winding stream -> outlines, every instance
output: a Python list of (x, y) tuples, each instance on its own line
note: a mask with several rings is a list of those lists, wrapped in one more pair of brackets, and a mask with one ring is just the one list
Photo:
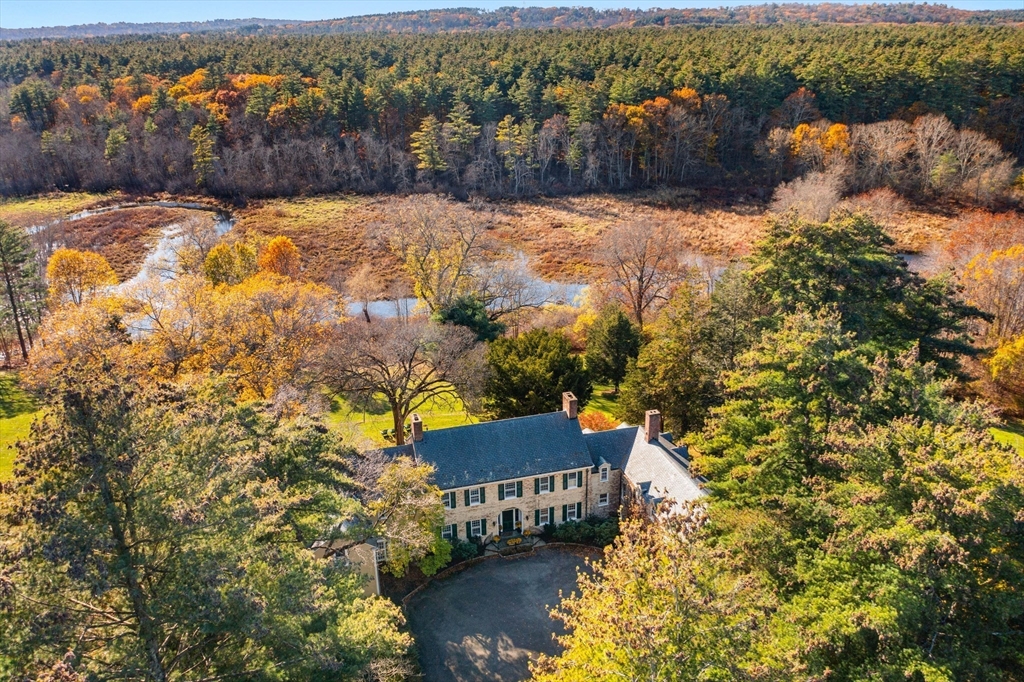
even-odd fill
[[(125, 290), (151, 278), (167, 281), (174, 278), (177, 252), (182, 245), (183, 238), (179, 233), (180, 223), (172, 223), (162, 228), (160, 237), (146, 256), (137, 274), (132, 278), (120, 284), (118, 290)], [(216, 213), (215, 228), (218, 237), (226, 234), (237, 221), (232, 213), (218, 206), (196, 202), (158, 201), (143, 202), (129, 202), (93, 209), (87, 209), (54, 221), (26, 228), (26, 232), (31, 235), (64, 223), (77, 221), (92, 216), (120, 210), (148, 207), (173, 208), (206, 211)], [(587, 284), (550, 282), (534, 276), (530, 284), (529, 297), (551, 303), (578, 306), (580, 296), (586, 288)], [(420, 299), (409, 297), (396, 300), (379, 300), (370, 302), (367, 309), (372, 318), (408, 317), (422, 303)], [(358, 302), (348, 304), (346, 312), (351, 316), (362, 316), (363, 305)]]

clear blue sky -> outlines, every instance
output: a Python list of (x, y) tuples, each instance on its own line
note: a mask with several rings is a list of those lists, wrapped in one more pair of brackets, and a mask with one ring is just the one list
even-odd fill
[[(0, 0), (0, 27), (19, 28), (106, 22), (201, 21), (213, 19), (262, 18), (307, 20), (326, 19), (355, 15), (450, 7), (475, 7), (494, 9), (503, 6), (533, 6), (580, 5), (601, 8), (699, 7), (762, 4), (754, 0), (529, 0), (376, 0), (370, 2), (352, 0)], [(944, 0), (944, 4), (967, 9), (1024, 9), (1024, 0)]]

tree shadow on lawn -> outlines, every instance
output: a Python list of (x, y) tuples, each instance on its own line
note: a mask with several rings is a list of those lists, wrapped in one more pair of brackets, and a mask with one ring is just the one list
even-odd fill
[(36, 411), (38, 408), (33, 397), (20, 387), (18, 375), (12, 372), (0, 372), (0, 419), (5, 419)]

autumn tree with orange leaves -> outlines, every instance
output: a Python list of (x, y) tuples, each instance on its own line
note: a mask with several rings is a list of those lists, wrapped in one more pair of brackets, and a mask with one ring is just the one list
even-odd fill
[(258, 258), (258, 265), (261, 270), (283, 276), (290, 277), (297, 277), (301, 270), (301, 254), (291, 239), (285, 236), (275, 236), (267, 245)]

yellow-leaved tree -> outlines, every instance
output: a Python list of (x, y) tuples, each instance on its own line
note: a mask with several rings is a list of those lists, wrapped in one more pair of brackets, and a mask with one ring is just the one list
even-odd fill
[(962, 279), (968, 301), (995, 316), (988, 328), (988, 336), (997, 341), (1008, 339), (1024, 332), (1024, 244), (1017, 244), (1005, 249), (997, 249), (989, 253), (977, 254), (965, 267)]
[(305, 382), (339, 315), (333, 292), (325, 287), (262, 271), (238, 284), (214, 286), (196, 278), (183, 277), (166, 287), (164, 292), (151, 292), (142, 298), (145, 325), (150, 331), (144, 339), (155, 372), (167, 376), (195, 372), (210, 372), (232, 376), (242, 398), (269, 398), (283, 385), (301, 385)]
[(85, 300), (79, 305), (61, 305), (46, 315), (39, 329), (40, 342), (33, 347), (29, 368), (25, 375), (28, 384), (41, 389), (53, 378), (74, 369), (104, 373), (110, 366), (136, 367), (140, 364), (136, 360), (139, 347), (134, 343), (124, 322), (129, 301), (120, 297), (96, 296)]
[(118, 283), (117, 276), (104, 257), (96, 253), (66, 248), (62, 248), (55, 251), (49, 259), (46, 271), (51, 302), (59, 306), (68, 303), (80, 305), (89, 298)]
[(1024, 411), (1024, 333), (1017, 337), (1001, 344), (986, 362), (994, 383), (1007, 392), (1019, 410)]
[(212, 284), (237, 284), (253, 274), (257, 271), (257, 250), (254, 245), (246, 242), (236, 242), (232, 244), (221, 242), (210, 249), (203, 263), (202, 268), (203, 273)]
[(275, 236), (267, 245), (258, 258), (258, 265), (261, 270), (283, 276), (290, 277), (297, 277), (301, 270), (301, 254), (291, 239), (285, 236)]

